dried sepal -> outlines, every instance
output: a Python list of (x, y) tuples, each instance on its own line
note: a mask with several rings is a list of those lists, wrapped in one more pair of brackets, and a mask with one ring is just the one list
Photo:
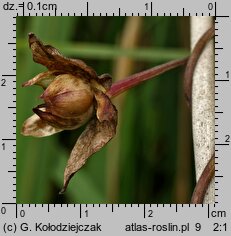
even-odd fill
[(58, 128), (62, 130), (71, 130), (76, 129), (83, 125), (89, 120), (93, 113), (93, 107), (90, 107), (89, 110), (79, 116), (73, 117), (68, 117), (64, 118), (56, 115), (48, 108), (47, 109), (45, 104), (40, 104), (42, 105), (39, 105), (35, 108), (33, 108), (33, 112), (37, 114), (42, 120), (46, 122), (50, 125), (54, 127)]
[(76, 59), (72, 59), (64, 57), (57, 49), (49, 45), (44, 45), (33, 33), (29, 33), (29, 45), (31, 48), (33, 56), (33, 60), (36, 62), (45, 66), (51, 71), (56, 70), (65, 71), (65, 73), (69, 73), (75, 75), (81, 76), (82, 78), (90, 80), (93, 79), (97, 79), (97, 75), (95, 71), (89, 66), (86, 65), (82, 60)]
[(56, 77), (57, 76), (62, 73), (59, 71), (48, 71), (40, 73), (33, 78), (28, 81), (27, 81), (21, 85), (23, 86), (21, 87), (26, 87), (34, 85), (38, 85), (42, 87), (44, 89), (46, 89), (49, 85)]
[(35, 114), (34, 114), (26, 120), (23, 124), (21, 132), (24, 136), (28, 136), (41, 137), (49, 136), (62, 131), (62, 129), (53, 127), (43, 120), (41, 120), (39, 116)]
[(101, 74), (103, 75), (98, 76), (98, 81), (105, 89), (107, 91), (111, 88), (112, 84), (112, 78), (110, 74), (106, 73), (105, 74)]
[(80, 136), (75, 145), (72, 151), (65, 170), (64, 175), (64, 184), (62, 189), (59, 193), (64, 193), (67, 187), (70, 180), (73, 176), (85, 163), (90, 156), (102, 148), (106, 144), (115, 136), (117, 123), (117, 111), (115, 107), (110, 100), (101, 90), (94, 89), (95, 99), (97, 103), (96, 108), (96, 117), (91, 120), (84, 131)]
[(108, 97), (108, 96), (104, 94), (104, 93), (99, 90), (95, 89), (94, 91), (95, 99), (97, 103), (96, 108), (96, 113), (97, 117), (100, 122), (107, 120), (108, 121), (113, 121), (117, 115), (117, 111), (115, 107), (111, 102), (111, 101)]
[(99, 150), (115, 136), (116, 131), (117, 119), (117, 115), (110, 121), (106, 120), (101, 122), (96, 118), (90, 121), (86, 128), (77, 141), (72, 151), (65, 170), (64, 175), (64, 182), (63, 187), (60, 192), (60, 194), (64, 193), (67, 187), (70, 180), (73, 176), (85, 163), (90, 156)]

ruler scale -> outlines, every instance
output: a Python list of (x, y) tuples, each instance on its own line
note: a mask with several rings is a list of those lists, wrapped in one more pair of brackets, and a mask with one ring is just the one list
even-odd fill
[[(228, 0), (220, 2), (211, 0), (196, 2), (182, 0), (174, 1), (108, 1), (104, 0), (92, 1), (25, 1), (16, 0), (12, 1), (2, 1), (0, 5), (1, 19), (1, 43), (0, 102), (1, 112), (0, 137), (1, 143), (0, 148), (1, 163), (0, 167), (1, 179), (0, 214), (0, 234), (32, 235), (49, 235), (53, 233), (84, 233), (88, 235), (95, 233), (109, 235), (126, 235), (132, 232), (136, 232), (140, 234), (149, 235), (160, 232), (166, 235), (176, 235), (185, 233), (191, 235), (205, 235), (205, 233), (211, 233), (223, 235), (229, 235), (231, 231), (230, 201), (231, 197), (231, 191), (229, 187), (229, 182), (231, 175), (229, 169), (231, 165), (230, 156), (231, 156), (230, 143), (231, 129), (229, 124), (231, 117), (229, 102), (231, 98), (230, 91), (230, 67), (229, 52), (231, 47), (229, 34), (231, 27), (229, 12), (231, 4)], [(215, 16), (215, 160), (216, 164), (215, 181), (215, 205), (203, 204), (199, 205), (189, 204), (90, 204), (16, 204), (16, 16), (22, 16), (195, 16)]]

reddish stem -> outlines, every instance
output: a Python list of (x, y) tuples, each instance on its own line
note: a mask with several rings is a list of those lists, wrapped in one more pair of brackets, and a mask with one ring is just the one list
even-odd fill
[(196, 44), (188, 60), (187, 65), (185, 70), (184, 79), (184, 90), (187, 103), (190, 108), (191, 108), (192, 98), (192, 81), (194, 72), (197, 62), (201, 55), (205, 47), (209, 41), (213, 38), (215, 33), (215, 29), (214, 26), (213, 26), (203, 34)]
[(192, 204), (202, 204), (207, 190), (210, 183), (215, 173), (215, 154), (213, 154), (213, 155), (207, 164), (202, 173), (197, 183), (192, 196), (191, 201)]
[(107, 95), (110, 97), (114, 97), (127, 90), (136, 86), (143, 82), (159, 75), (162, 74), (167, 71), (186, 64), (188, 60), (188, 58), (183, 58), (185, 59), (175, 60), (171, 61), (164, 64), (159, 65), (150, 69), (134, 74), (124, 79), (114, 83), (110, 89), (111, 90), (107, 91)]

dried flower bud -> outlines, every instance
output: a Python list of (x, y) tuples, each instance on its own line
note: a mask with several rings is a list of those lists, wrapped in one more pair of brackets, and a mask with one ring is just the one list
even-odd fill
[(111, 77), (107, 73), (97, 77), (96, 72), (82, 61), (77, 59), (70, 59), (63, 56), (53, 47), (48, 45), (44, 45), (33, 33), (29, 33), (29, 44), (32, 50), (33, 57), (34, 61), (47, 67), (48, 71), (40, 73), (32, 79), (24, 83), (23, 87), (34, 85), (38, 85), (42, 87), (44, 91), (40, 98), (44, 100), (44, 104), (39, 105), (33, 109), (34, 114), (24, 122), (22, 129), (22, 134), (28, 136), (42, 137), (54, 134), (63, 130), (76, 129), (88, 121), (90, 121), (86, 128), (77, 141), (72, 151), (65, 170), (64, 177), (64, 184), (61, 192), (64, 192), (70, 180), (73, 176), (85, 163), (88, 158), (104, 146), (116, 134), (117, 116), (117, 111), (110, 99), (106, 94), (107, 90), (111, 88)]

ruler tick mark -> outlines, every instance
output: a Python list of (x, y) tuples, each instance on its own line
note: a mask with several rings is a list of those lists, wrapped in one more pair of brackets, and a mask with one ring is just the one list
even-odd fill
[(88, 1), (87, 3), (87, 17), (88, 15)]
[(16, 75), (10, 74), (9, 75), (5, 74), (1, 76), (6, 77), (16, 77)]
[(230, 80), (228, 79), (215, 79), (215, 81), (222, 82), (228, 82)]
[(3, 138), (2, 141), (16, 141), (16, 138)]
[(229, 143), (215, 143), (215, 147), (216, 145), (223, 146), (229, 146)]

